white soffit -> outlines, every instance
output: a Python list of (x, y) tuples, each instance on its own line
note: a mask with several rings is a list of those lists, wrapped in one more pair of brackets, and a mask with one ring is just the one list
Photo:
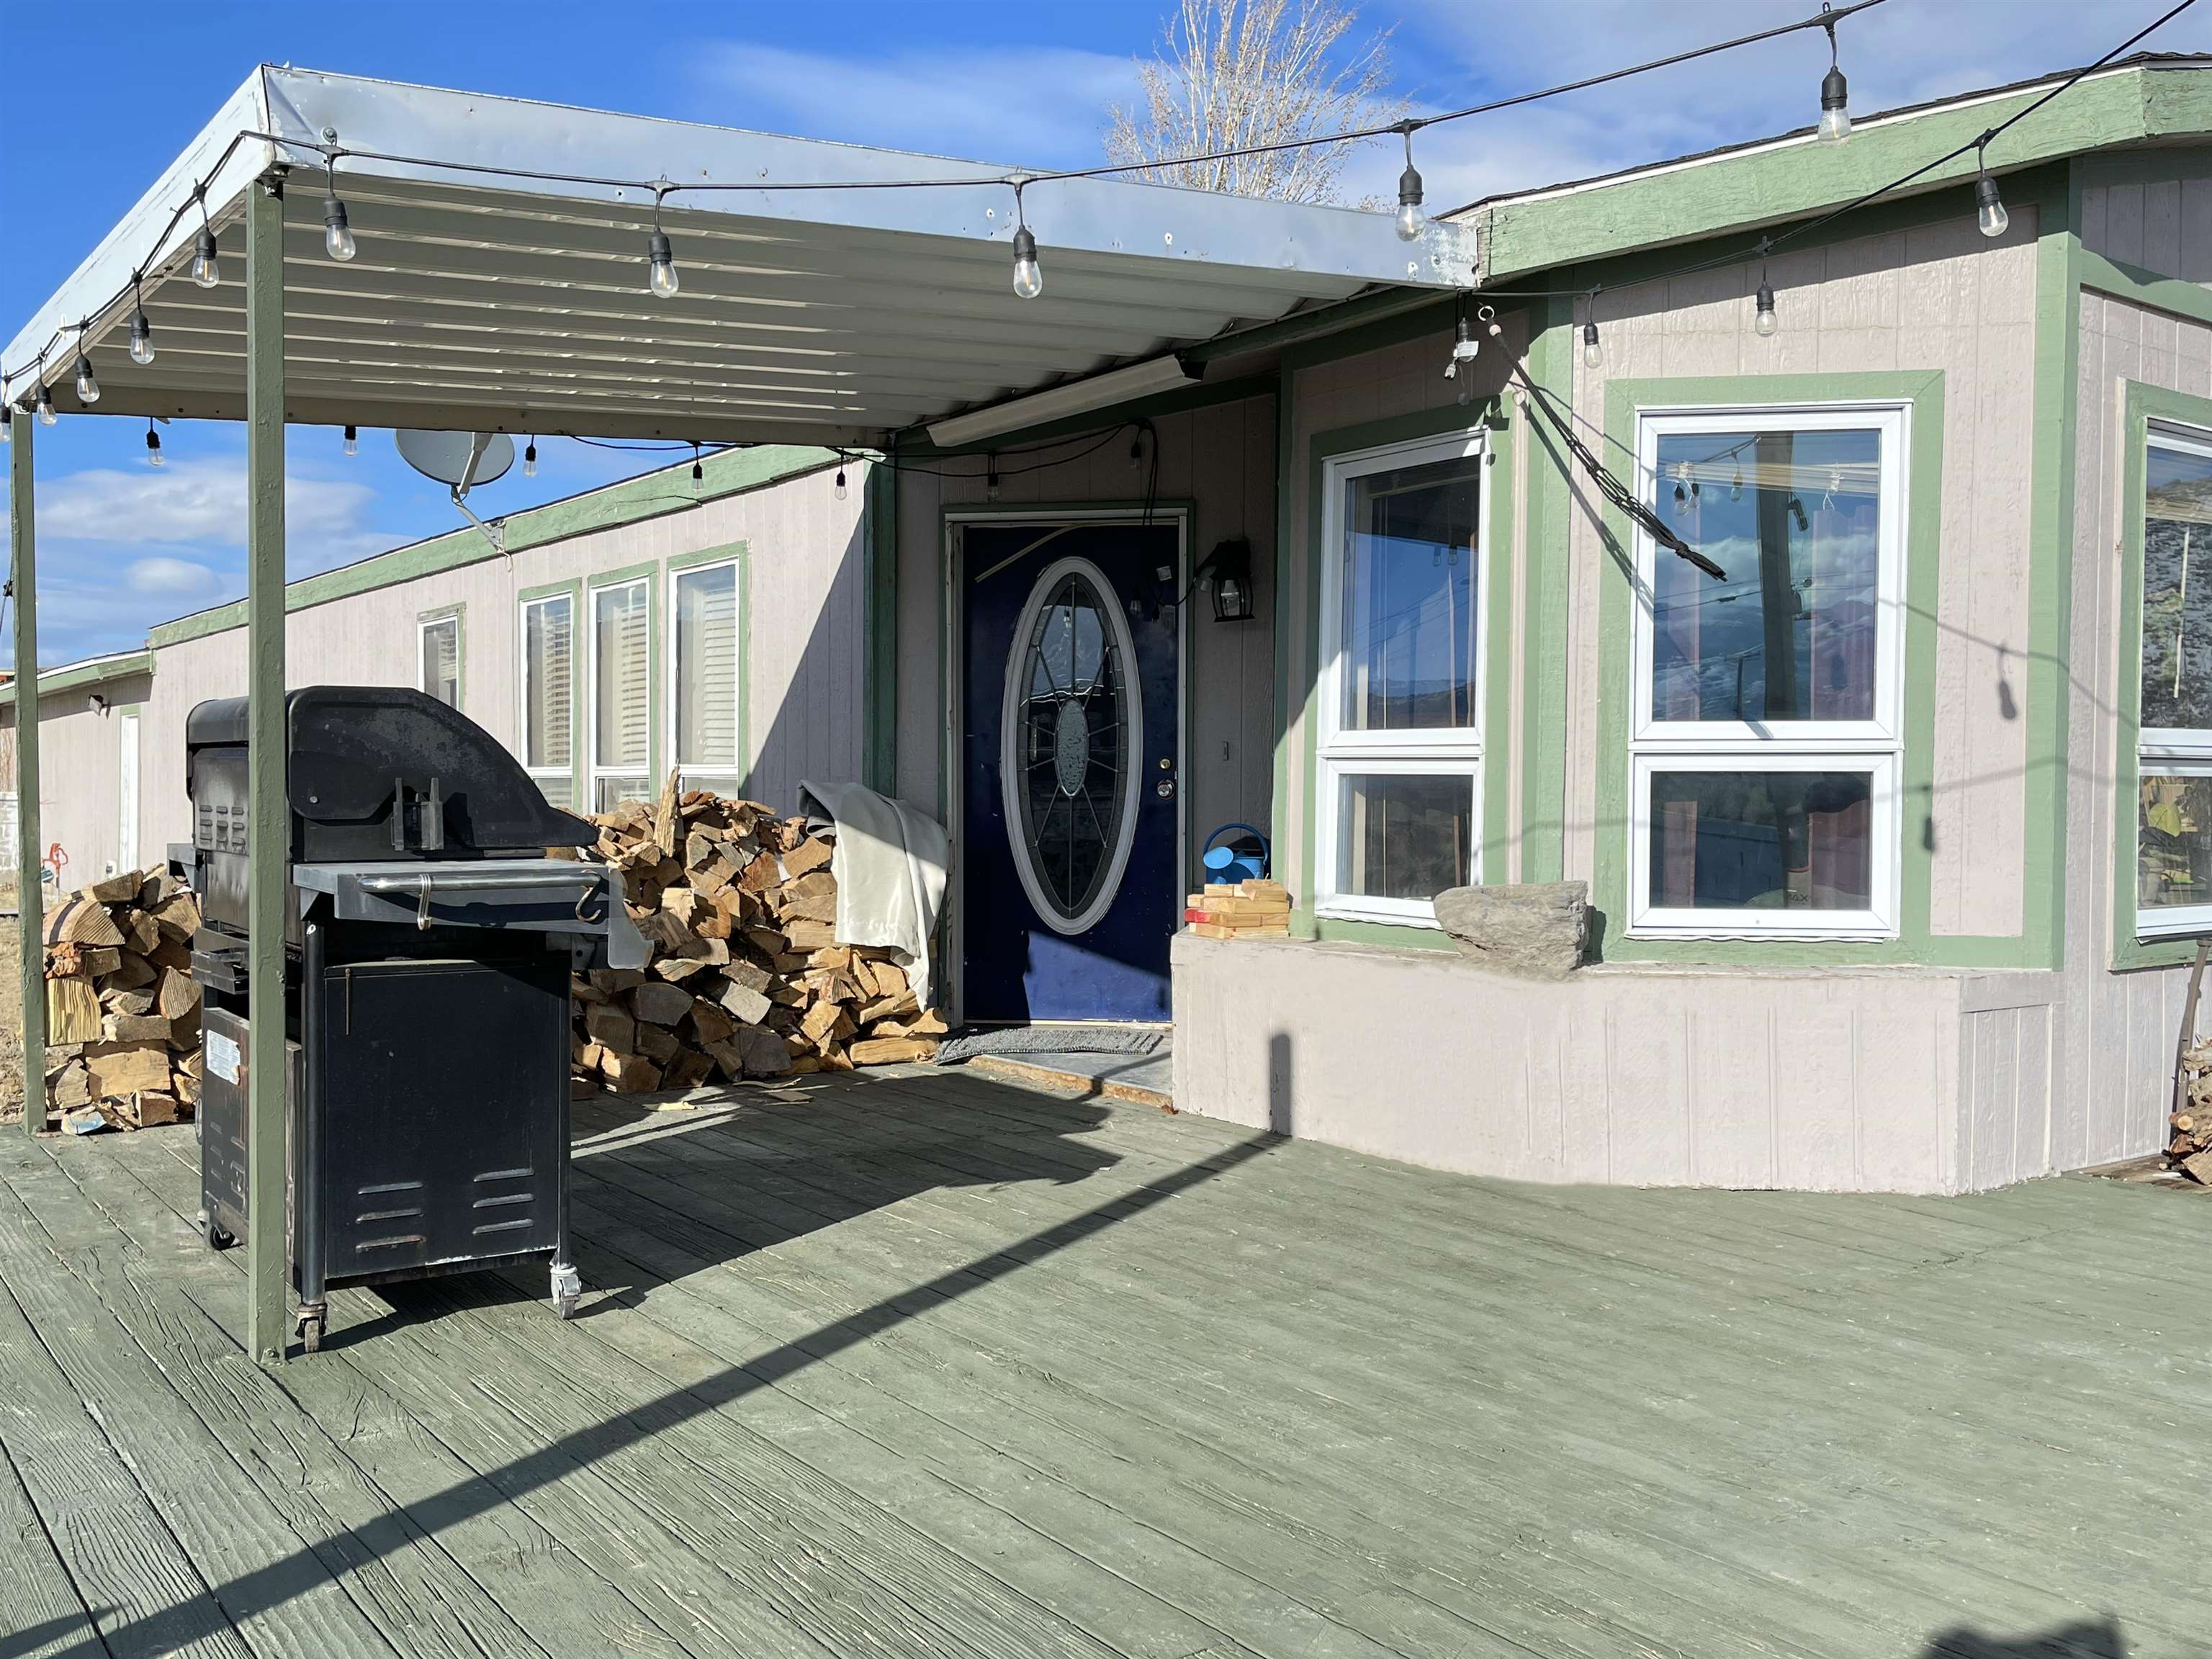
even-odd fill
[[(274, 163), (290, 165), (286, 199), (286, 400), (292, 422), (727, 441), (860, 443), (1383, 285), (1451, 289), (1473, 285), (1474, 233), (1442, 222), (1407, 245), (1385, 214), (1261, 201), (1101, 179), (1033, 182), (1025, 188), (1027, 218), (1040, 243), (1045, 292), (1026, 301), (1011, 292), (1012, 199), (1006, 167), (298, 70), (261, 69), (5, 349), (6, 398), (19, 404), (42, 377), (68, 411), (79, 319), (104, 391), (97, 413), (235, 419), (245, 415), (244, 206), (246, 189)], [(167, 234), (144, 284), (157, 357), (143, 368), (126, 356), (130, 273), (200, 179), (222, 251), (222, 284), (204, 291), (185, 275), (200, 221), (191, 212)], [(963, 180), (930, 189), (743, 190), (672, 195), (662, 214), (681, 277), (681, 293), (663, 301), (646, 286), (653, 192), (614, 181), (663, 179), (672, 182)], [(349, 151), (337, 173), (360, 252), (348, 264), (324, 253), (320, 160), (308, 150), (238, 134), (258, 132), (318, 145), (326, 127)], [(485, 175), (381, 155), (589, 176), (585, 184)]]

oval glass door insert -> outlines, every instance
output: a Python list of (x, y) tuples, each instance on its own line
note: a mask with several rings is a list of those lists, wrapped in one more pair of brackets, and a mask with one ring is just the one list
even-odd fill
[(1058, 560), (1039, 576), (1017, 623), (1006, 672), (1002, 725), (1001, 779), (1008, 833), (1016, 868), (1036, 914), (1059, 933), (1077, 934), (1092, 927), (1111, 905), (1122, 877), (1134, 832), (1142, 744), (1141, 699), (1133, 681), (1133, 646), (1119, 598), (1102, 572), (1087, 559)]

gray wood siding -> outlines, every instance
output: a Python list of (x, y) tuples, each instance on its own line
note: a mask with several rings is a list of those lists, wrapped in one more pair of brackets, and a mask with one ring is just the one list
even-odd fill
[[(58, 843), (69, 858), (61, 877), (64, 890), (99, 880), (118, 857), (120, 842), (120, 755), (117, 710), (143, 704), (139, 732), (141, 823), (137, 848), (141, 865), (158, 860), (163, 853), (161, 839), (148, 839), (144, 804), (152, 775), (149, 741), (152, 685), (147, 676), (138, 675), (110, 682), (46, 693), (41, 698), (40, 726), (40, 855)], [(0, 713), (0, 776), (11, 792), (19, 787), (15, 769), (15, 707)], [(106, 705), (104, 712), (94, 708), (91, 700), (96, 694)]]
[[(672, 635), (665, 560), (744, 543), (748, 605), (743, 621), (750, 793), (780, 810), (792, 810), (801, 778), (858, 779), (862, 762), (862, 513), (867, 494), (865, 466), (848, 467), (848, 499), (835, 500), (832, 472), (814, 473), (653, 519), (577, 536), (291, 613), (286, 638), (291, 684), (416, 684), (416, 617), (453, 604), (464, 605), (463, 710), (506, 745), (519, 746), (518, 595), (530, 589), (651, 562), (659, 581), (664, 750), (672, 714), (665, 706)], [(245, 690), (245, 631), (234, 629), (161, 648), (142, 732), (142, 850), (190, 835), (184, 776), (184, 721), (196, 702)], [(588, 727), (588, 690), (580, 645), (576, 689)]]
[[(2212, 152), (2198, 150), (2177, 154), (2170, 159), (2170, 178), (2085, 183), (2081, 193), (2081, 237), (2083, 246), (2112, 260), (2155, 275), (2212, 286)], [(2125, 160), (2131, 169), (2152, 163), (2147, 153), (2131, 152)]]
[[(1186, 690), (1189, 742), (1181, 770), (1190, 805), (1193, 854), (1212, 828), (1231, 820), (1266, 825), (1271, 811), (1273, 727), (1273, 659), (1275, 542), (1275, 398), (1262, 394), (1157, 418), (1159, 500), (1195, 502), (1189, 553), (1194, 568), (1220, 540), (1242, 535), (1252, 543), (1256, 617), (1241, 625), (1216, 623), (1206, 593), (1193, 590)], [(988, 507), (985, 461), (977, 457), (928, 462), (933, 471), (903, 471), (899, 477), (898, 793), (927, 811), (941, 811), (940, 775), (951, 690), (939, 679), (945, 639), (945, 513), (950, 509)], [(1008, 456), (996, 506), (1133, 506), (1146, 496), (1148, 468), (1133, 468), (1126, 431), (1113, 434), (1094, 451), (1052, 465)]]
[(2124, 386), (2130, 381), (2212, 397), (2212, 327), (2085, 290), (2080, 323), (2071, 666), (2075, 689), (2069, 732), (2069, 796), (2067, 871), (2068, 945), (2063, 1043), (2067, 1067), (2063, 1110), (2052, 1129), (2056, 1166), (2077, 1167), (2144, 1153), (2159, 1144), (2186, 976), (2179, 968), (2111, 972), (2114, 873), (2118, 860), (2132, 857), (2135, 824), (2118, 801), (2116, 701), (2120, 663), (2138, 642), (2120, 638), (2120, 539), (2130, 504), (2123, 500)]

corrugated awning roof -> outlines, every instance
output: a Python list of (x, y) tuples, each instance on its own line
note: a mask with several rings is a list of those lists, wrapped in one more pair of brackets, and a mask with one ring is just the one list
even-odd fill
[[(1408, 246), (1383, 214), (1261, 201), (1098, 178), (1037, 182), (1024, 192), (1046, 274), (1043, 295), (1025, 301), (1011, 292), (1013, 193), (1004, 167), (286, 69), (260, 69), (5, 349), (6, 398), (19, 404), (41, 377), (68, 410), (79, 320), (104, 392), (96, 413), (242, 419), (245, 410), (244, 191), (274, 165), (285, 164), (287, 411), (292, 422), (738, 441), (855, 443), (1385, 285), (1452, 289), (1473, 283), (1474, 232), (1443, 223)], [(929, 189), (730, 190), (670, 196), (660, 219), (675, 247), (682, 292), (661, 300), (647, 288), (653, 179), (672, 183), (954, 181)], [(319, 146), (329, 131), (346, 151), (337, 174), (360, 252), (344, 264), (325, 253)], [(200, 215), (171, 216), (202, 180), (225, 272), (220, 287), (202, 290), (186, 276)], [(148, 367), (127, 358), (131, 276), (140, 268), (156, 352)]]

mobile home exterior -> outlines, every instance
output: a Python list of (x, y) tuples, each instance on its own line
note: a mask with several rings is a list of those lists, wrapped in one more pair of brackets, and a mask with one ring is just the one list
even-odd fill
[[(1929, 188), (1827, 221), (1829, 212), (2024, 107), (2042, 82), (1866, 120), (1840, 151), (1803, 135), (1474, 207), (1482, 291), (1468, 301), (1390, 290), (1190, 347), (1178, 388), (955, 444), (911, 430), (862, 460), (825, 451), (726, 451), (698, 500), (664, 472), (510, 521), (505, 556), (464, 532), (295, 586), (290, 655), (319, 678), (445, 687), (565, 800), (589, 807), (681, 771), (787, 806), (801, 775), (860, 776), (946, 822), (956, 849), (947, 945), (957, 1015), (1173, 1018), (1178, 1106), (1441, 1167), (1534, 1180), (1955, 1193), (2148, 1152), (2159, 1144), (2192, 936), (2212, 926), (2212, 589), (2184, 575), (2212, 505), (2212, 64), (2152, 58), (2094, 74), (1991, 149), (2010, 220), (1994, 237), (1976, 224), (1970, 161), (1934, 173)], [(140, 854), (181, 835), (183, 713), (244, 683), (237, 616), (222, 611), (155, 629), (137, 699)], [(1583, 882), (1594, 916), (1590, 963), (1557, 984), (1504, 979), (1464, 960), (1429, 903), (1444, 886)], [(1261, 825), (1295, 903), (1290, 939), (1223, 941), (1178, 931), (1200, 846), (1225, 823)], [(1605, 496), (1566, 432), (1725, 574), (1703, 575)], [(47, 805), (96, 863), (118, 806), (70, 781)], [(85, 760), (117, 720), (58, 700), (47, 730), (85, 721)], [(1214, 602), (1230, 568), (1249, 571), (1250, 617)], [(1462, 316), (1480, 350), (1454, 360)]]

